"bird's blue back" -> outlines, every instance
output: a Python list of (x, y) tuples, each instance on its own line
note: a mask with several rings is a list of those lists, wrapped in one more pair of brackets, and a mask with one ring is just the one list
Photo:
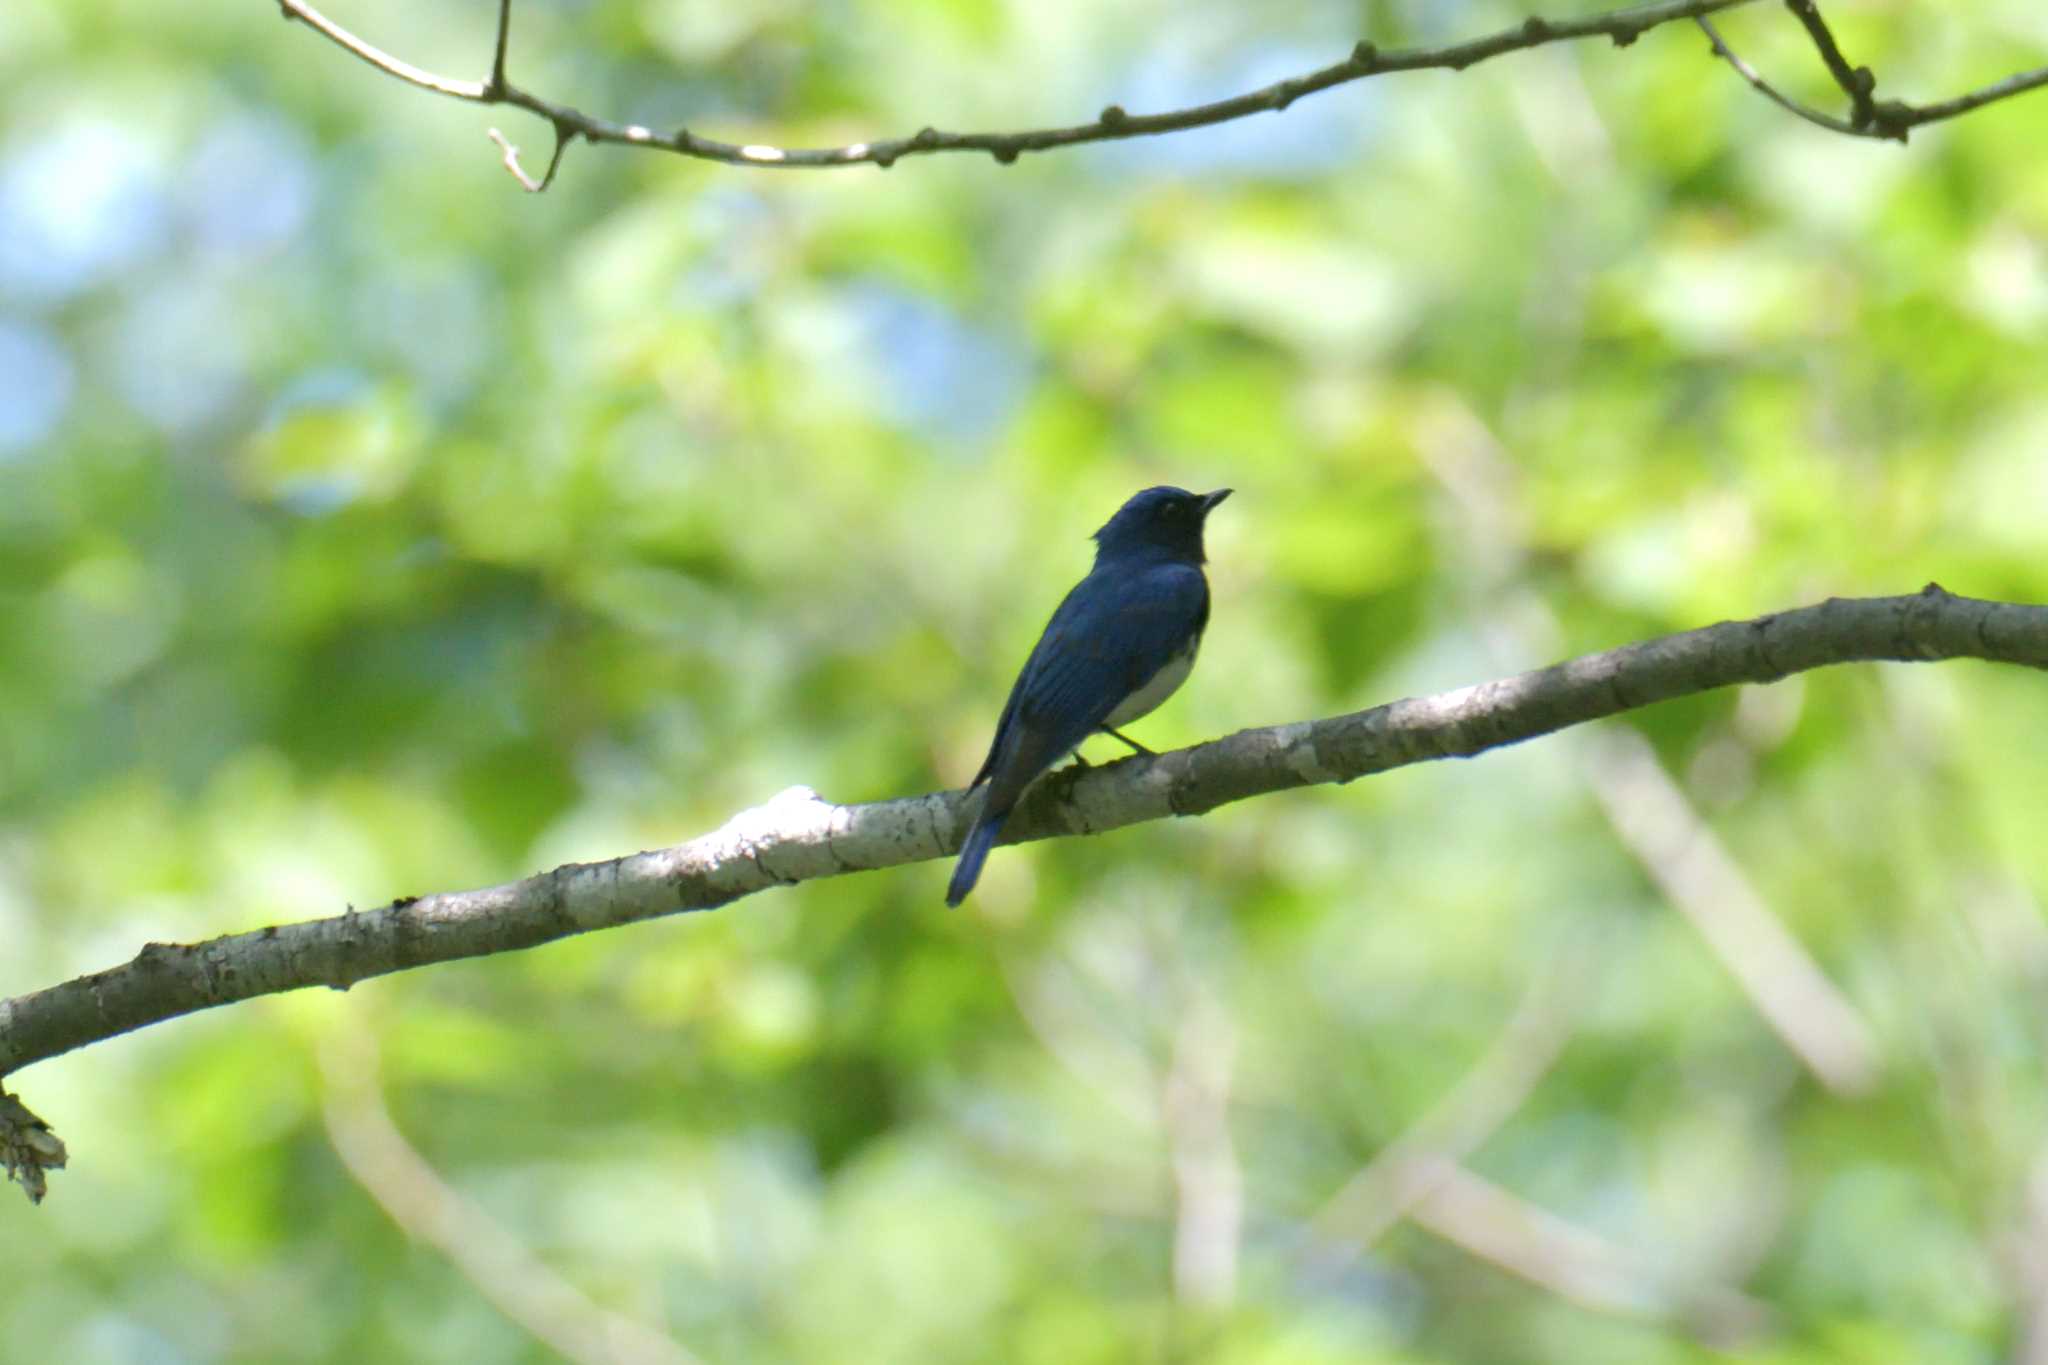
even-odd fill
[(1100, 728), (1132, 719), (1160, 701), (1185, 673), (1207, 623), (1210, 597), (1203, 571), (1202, 522), (1229, 490), (1201, 496), (1164, 486), (1135, 494), (1098, 533), (1094, 568), (1060, 603), (1012, 688), (988, 754), (969, 789), (987, 784), (983, 804), (965, 840), (948, 889), (948, 903), (957, 905), (971, 889), (1008, 815), (1031, 781)]
[(971, 786), (990, 781), (989, 808), (1006, 810), (1032, 779), (1098, 730), (1121, 702), (1198, 641), (1209, 614), (1209, 588), (1199, 567), (1143, 546), (1132, 553), (1101, 553), (1093, 570), (1061, 602), (1013, 686), (989, 754)]

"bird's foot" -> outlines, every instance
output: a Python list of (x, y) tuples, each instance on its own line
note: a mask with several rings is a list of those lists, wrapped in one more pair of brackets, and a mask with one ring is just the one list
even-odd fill
[(1156, 752), (1150, 749), (1109, 726), (1102, 726), (1103, 732), (1117, 739), (1125, 744), (1138, 754), (1149, 756), (1156, 756)]

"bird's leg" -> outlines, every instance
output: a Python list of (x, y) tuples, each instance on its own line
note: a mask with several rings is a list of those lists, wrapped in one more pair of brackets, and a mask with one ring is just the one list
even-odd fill
[(1128, 737), (1117, 730), (1106, 725), (1101, 727), (1103, 732), (1119, 740), (1128, 746), (1136, 753), (1149, 756), (1157, 756), (1154, 751)]

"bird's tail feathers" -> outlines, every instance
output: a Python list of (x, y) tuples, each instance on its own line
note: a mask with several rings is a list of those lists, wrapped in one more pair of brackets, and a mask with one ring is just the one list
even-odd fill
[(971, 828), (963, 845), (947, 889), (946, 900), (949, 907), (957, 907), (971, 891), (977, 882), (986, 858), (1000, 832), (1007, 813), (991, 816), (985, 814)]

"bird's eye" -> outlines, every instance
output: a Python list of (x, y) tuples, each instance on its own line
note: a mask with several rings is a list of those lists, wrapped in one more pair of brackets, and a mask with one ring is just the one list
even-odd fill
[(1182, 510), (1178, 503), (1166, 503), (1161, 510), (1161, 516), (1168, 518), (1174, 518), (1179, 516)]

